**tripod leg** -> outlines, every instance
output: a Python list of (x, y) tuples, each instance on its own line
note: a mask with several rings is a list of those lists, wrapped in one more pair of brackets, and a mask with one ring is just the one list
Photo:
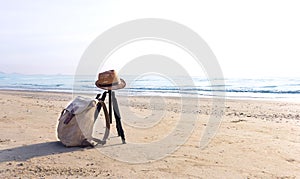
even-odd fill
[[(98, 103), (97, 106), (97, 110), (95, 111), (94, 118), (94, 123), (98, 117), (99, 114), (102, 107), (101, 103)], [(97, 94), (96, 99), (101, 100), (99, 101), (104, 101), (106, 97), (107, 92), (105, 91), (102, 95), (100, 99), (100, 95), (102, 94)]]
[(115, 96), (115, 94), (116, 93), (112, 92), (112, 99), (114, 111), (114, 115), (116, 120), (116, 125), (117, 131), (119, 136), (121, 136), (122, 142), (125, 143), (125, 139), (124, 130), (123, 130), (121, 122), (121, 118), (118, 105), (117, 100)]
[(109, 96), (109, 110), (110, 124), (112, 124), (112, 103), (111, 105), (112, 97), (112, 91), (110, 90), (108, 90)]

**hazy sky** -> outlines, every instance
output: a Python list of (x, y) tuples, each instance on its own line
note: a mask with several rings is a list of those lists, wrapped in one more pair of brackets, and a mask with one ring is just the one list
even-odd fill
[(254, 77), (281, 76), (300, 77), (300, 22), (300, 4), (297, 0), (275, 1), (258, 0), (246, 1), (236, 0), (218, 1), (212, 0), (208, 1), (190, 0), (182, 1), (153, 0), (145, 1), (140, 0), (132, 1), (128, 0), (124, 1), (78, 0), (67, 1), (49, 0), (12, 0), (6, 1), (0, 0), (0, 71), (9, 73), (14, 72), (29, 74), (74, 74), (80, 57), (91, 42), (104, 31), (120, 23), (141, 18), (162, 18), (178, 22), (196, 31), (208, 44), (216, 56), (226, 77)]

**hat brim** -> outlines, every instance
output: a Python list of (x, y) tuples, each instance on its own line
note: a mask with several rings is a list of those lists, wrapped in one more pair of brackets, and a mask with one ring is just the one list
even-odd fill
[(106, 90), (115, 90), (124, 88), (126, 86), (126, 82), (122, 79), (120, 79), (120, 83), (118, 83), (118, 84), (106, 87), (101, 86), (100, 82), (98, 79), (95, 83), (95, 84), (98, 88)]

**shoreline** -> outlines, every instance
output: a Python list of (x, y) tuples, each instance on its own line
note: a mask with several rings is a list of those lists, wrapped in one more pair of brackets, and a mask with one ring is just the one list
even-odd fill
[[(227, 101), (246, 101), (251, 100), (249, 101), (266, 102), (285, 102), (289, 103), (300, 104), (300, 101), (296, 100), (298, 99), (282, 98), (261, 98), (257, 97), (257, 98), (252, 97), (246, 98), (248, 97), (225, 97), (224, 100)], [(122, 95), (119, 94), (118, 96), (123, 97), (128, 97), (155, 98), (161, 97), (173, 99), (172, 98), (178, 99), (179, 98), (195, 99), (204, 100), (218, 99), (221, 97), (203, 96), (197, 96), (199, 97), (193, 96), (181, 96), (183, 97), (177, 96), (165, 96), (145, 95), (135, 95), (130, 96)], [(73, 95), (73, 92), (57, 91), (49, 91), (33, 90), (23, 89), (19, 90), (15, 89), (0, 89), (0, 92), (5, 92), (10, 93), (14, 92), (21, 93), (35, 93), (44, 94), (42, 93), (51, 94), (58, 94)], [(95, 96), (99, 93), (93, 93), (95, 94), (89, 93), (75, 93), (77, 94), (76, 96), (80, 95), (91, 96), (89, 97)], [(101, 94), (103, 92), (102, 90)]]

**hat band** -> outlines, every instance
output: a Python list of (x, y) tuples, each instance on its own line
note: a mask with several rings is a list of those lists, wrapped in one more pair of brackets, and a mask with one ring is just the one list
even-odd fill
[(119, 84), (119, 82), (113, 82), (115, 83), (107, 84), (99, 84), (99, 87), (109, 87), (114, 86)]

